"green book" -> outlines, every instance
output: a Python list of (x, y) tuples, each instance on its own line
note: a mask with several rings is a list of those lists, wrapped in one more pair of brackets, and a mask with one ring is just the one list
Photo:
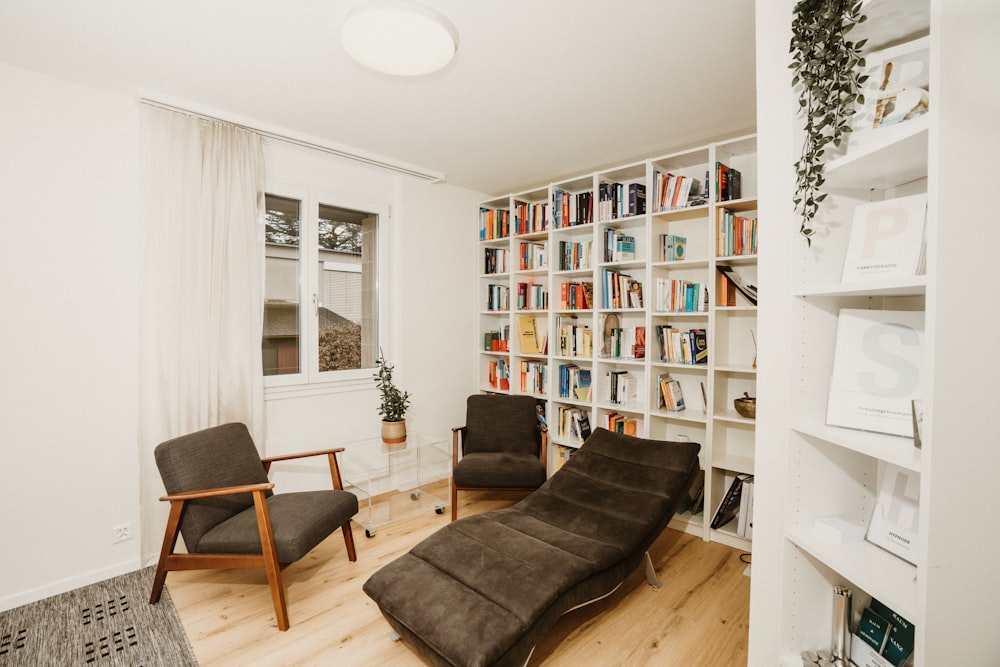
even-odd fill
[(874, 612), (889, 622), (892, 627), (882, 654), (888, 661), (897, 667), (903, 664), (914, 650), (915, 634), (913, 625), (906, 619), (902, 617), (879, 601), (873, 598), (870, 607)]
[(856, 633), (868, 644), (880, 654), (881, 654), (886, 645), (891, 627), (889, 622), (870, 608), (866, 608), (863, 613)]

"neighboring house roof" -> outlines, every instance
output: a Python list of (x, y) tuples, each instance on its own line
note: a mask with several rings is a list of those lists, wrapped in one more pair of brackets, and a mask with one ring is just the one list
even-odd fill
[[(264, 307), (264, 325), (263, 338), (294, 337), (298, 336), (298, 303), (285, 301), (267, 301)], [(350, 320), (324, 307), (319, 308), (319, 324), (321, 329), (351, 323)]]

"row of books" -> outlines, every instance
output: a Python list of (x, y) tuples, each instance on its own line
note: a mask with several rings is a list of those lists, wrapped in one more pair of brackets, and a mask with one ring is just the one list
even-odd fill
[(526, 270), (543, 269), (548, 267), (547, 260), (546, 246), (544, 243), (532, 242), (521, 242), (519, 245), (519, 270)]
[(704, 484), (705, 474), (703, 469), (699, 469), (686, 494), (681, 497), (677, 510), (677, 514), (688, 513), (692, 515), (697, 515), (703, 513), (704, 509)]
[(735, 294), (738, 290), (752, 305), (757, 305), (757, 287), (751, 283), (738, 271), (734, 267), (725, 265), (718, 265), (717, 270), (724, 280), (719, 283), (718, 290), (719, 305), (736, 306)]
[(504, 238), (508, 238), (510, 232), (509, 223), (509, 211), (506, 209), (496, 209), (480, 207), (480, 241)]
[(653, 305), (656, 312), (707, 312), (709, 303), (708, 285), (701, 283), (697, 283), (681, 279), (655, 278), (655, 300)]
[(509, 260), (508, 256), (509, 252), (506, 248), (494, 248), (488, 247), (484, 249), (484, 274), (494, 274), (507, 273), (509, 270)]
[(605, 373), (605, 394), (603, 398), (608, 402), (617, 405), (623, 405), (627, 404), (636, 397), (638, 386), (636, 377), (627, 371), (609, 371)]
[(660, 262), (669, 261), (678, 261), (686, 259), (686, 245), (687, 241), (686, 237), (670, 234), (661, 234), (659, 237), (659, 249), (658, 258)]
[(708, 360), (707, 333), (705, 329), (697, 328), (681, 330), (668, 324), (666, 325), (655, 325), (655, 332), (660, 351), (659, 361), (667, 363), (684, 364), (706, 364)]
[(604, 427), (613, 432), (636, 436), (638, 429), (637, 421), (635, 418), (613, 412), (606, 415), (604, 421)]
[(490, 311), (508, 311), (510, 307), (510, 289), (507, 285), (495, 284), (488, 284), (487, 291), (486, 308)]
[(635, 326), (633, 327), (615, 327), (605, 328), (602, 354), (603, 358), (618, 359), (641, 359), (645, 358), (646, 334), (646, 326)]
[(591, 433), (591, 429), (588, 412), (581, 408), (569, 406), (559, 406), (557, 410), (557, 421), (556, 432), (561, 439), (570, 439), (582, 443)]
[(723, 498), (720, 502), (712, 519), (711, 528), (716, 530), (721, 528), (742, 515), (742, 520), (737, 523), (737, 534), (743, 524), (743, 532), (741, 536), (750, 537), (749, 531), (752, 526), (752, 491), (745, 491), (749, 481), (752, 490), (753, 475), (741, 473), (735, 476)]
[(559, 397), (576, 400), (589, 401), (591, 394), (591, 372), (589, 368), (582, 368), (574, 364), (561, 364), (559, 368)]
[(593, 331), (585, 324), (578, 324), (575, 317), (568, 318), (560, 315), (556, 320), (556, 346), (554, 353), (561, 356), (583, 357), (588, 358), (592, 357), (593, 351)]
[(576, 243), (576, 242), (559, 241), (559, 270), (582, 270), (591, 268), (591, 251), (592, 243), (589, 241)]
[(588, 191), (573, 193), (557, 189), (553, 193), (553, 228), (560, 228), (593, 223), (593, 191)]
[(543, 332), (539, 332), (537, 328), (537, 324), (534, 317), (530, 316), (519, 316), (517, 319), (518, 331), (521, 347), (522, 354), (547, 354), (547, 335)]
[(634, 236), (612, 228), (608, 228), (604, 230), (604, 262), (611, 262), (630, 261), (636, 259), (636, 240)]
[(716, 252), (718, 257), (724, 257), (752, 255), (757, 253), (757, 219), (744, 217), (726, 209), (718, 209), (717, 245)]
[(545, 231), (549, 229), (551, 220), (550, 205), (544, 202), (536, 203), (517, 202), (514, 207), (514, 234), (521, 234)]
[(495, 330), (488, 331), (484, 332), (484, 351), (501, 352), (505, 352), (509, 351), (509, 325), (504, 325)]
[(609, 269), (604, 269), (602, 275), (604, 291), (603, 308), (617, 309), (638, 308), (643, 308), (643, 295), (641, 282), (624, 273)]
[(601, 182), (598, 186), (598, 220), (604, 222), (619, 219), (630, 216), (644, 215), (646, 211), (646, 189), (644, 184), (638, 183), (631, 183), (627, 185), (615, 182)]
[(548, 306), (548, 292), (544, 285), (531, 282), (519, 282), (517, 285), (517, 310), (545, 310)]
[(679, 382), (671, 377), (669, 374), (662, 374), (658, 376), (659, 396), (658, 405), (660, 409), (672, 412), (680, 412), (686, 409), (682, 388)]
[[(682, 208), (706, 203), (708, 193), (702, 192), (702, 185), (696, 178), (682, 174), (674, 174), (670, 172), (661, 172), (657, 170), (654, 174), (654, 211), (663, 211)], [(707, 173), (705, 182), (707, 185)]]
[(741, 172), (720, 162), (716, 162), (716, 201), (728, 201), (741, 198)]
[[(870, 605), (864, 609), (852, 640), (851, 655), (861, 658), (872, 652), (881, 657), (885, 663), (894, 667), (902, 667), (907, 664), (914, 650), (915, 642), (915, 629), (912, 623), (873, 597)], [(871, 660), (876, 664), (884, 664), (877, 660)], [(861, 665), (868, 664), (859, 660), (857, 664)]]
[(543, 395), (547, 393), (548, 379), (548, 367), (546, 363), (534, 360), (522, 360), (519, 365), (520, 375), (520, 392), (535, 395)]
[(593, 283), (589, 281), (582, 281), (580, 282), (565, 282), (560, 285), (560, 309), (565, 310), (584, 310), (593, 308)]
[(556, 460), (555, 464), (556, 470), (560, 469), (578, 450), (578, 448), (573, 446), (567, 446), (556, 444)]
[[(514, 207), (514, 234), (521, 234), (539, 232), (594, 222), (594, 193), (590, 191), (572, 193), (555, 188), (552, 203), (539, 202), (535, 203), (517, 202)], [(708, 200), (708, 173), (703, 183), (693, 176), (655, 170), (654, 175), (653, 210), (658, 212), (703, 204)], [(598, 220), (609, 221), (646, 213), (646, 185), (639, 183), (622, 184), (614, 182), (601, 182), (598, 186)], [(489, 240), (509, 237), (511, 231), (509, 210), (480, 207), (480, 240)], [(741, 171), (716, 161), (716, 199), (721, 202), (741, 198)]]
[(510, 364), (503, 358), (498, 360), (490, 361), (488, 365), (488, 380), (490, 388), (506, 391), (510, 389)]

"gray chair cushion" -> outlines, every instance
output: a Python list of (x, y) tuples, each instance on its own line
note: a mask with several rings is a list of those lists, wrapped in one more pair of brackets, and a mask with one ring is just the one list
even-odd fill
[(479, 394), (469, 396), (467, 400), (466, 427), (462, 448), (463, 454), (489, 452), (518, 452), (538, 456), (541, 436), (537, 426), (536, 402), (533, 397), (525, 395), (498, 395)]
[[(358, 500), (352, 493), (341, 491), (325, 490), (271, 495), (267, 502), (273, 528), (278, 561), (282, 563), (291, 563), (300, 559), (358, 512)], [(199, 551), (203, 553), (235, 553), (258, 554), (262, 552), (255, 509), (251, 507), (206, 532), (198, 544)]]
[(408, 553), (379, 570), (364, 585), (365, 592), (376, 601), (387, 620), (430, 664), (446, 666), (523, 666), (535, 644), (565, 611), (611, 592), (639, 565), (646, 550), (666, 527), (699, 466), (697, 443), (657, 441), (621, 435), (597, 428), (574, 456), (538, 490), (512, 507), (455, 521), (418, 544)]
[(513, 452), (493, 453), (478, 452), (465, 455), (454, 468), (453, 473), (454, 482), (458, 487), (535, 488), (545, 482), (546, 472), (537, 454), (529, 454)]

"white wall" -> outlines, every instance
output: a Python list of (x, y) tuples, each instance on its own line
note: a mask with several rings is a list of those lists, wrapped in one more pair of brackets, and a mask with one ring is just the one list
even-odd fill
[[(0, 611), (141, 567), (140, 544), (159, 545), (163, 523), (158, 517), (145, 517), (155, 528), (131, 541), (112, 546), (112, 525), (131, 523), (138, 534), (140, 524), (137, 437), (138, 340), (138, 237), (136, 217), (138, 104), (128, 97), (109, 94), (0, 64), (0, 187), (3, 239), (0, 245), (0, 307), (5, 323), (0, 333), (0, 483), (5, 501), (0, 569)], [(433, 185), (326, 158), (315, 174), (329, 182), (328, 191), (345, 191), (356, 197), (386, 196), (392, 204), (393, 299), (388, 323), (401, 335), (392, 353), (400, 384), (414, 395), (410, 416), (416, 429), (444, 432), (463, 418), (465, 397), (476, 390), (475, 319), (476, 203), (482, 195), (447, 185)], [(268, 401), (266, 451), (372, 436), (379, 432), (374, 384), (364, 384), (339, 393)], [(143, 493), (159, 495), (163, 489), (148, 489)]]
[(137, 382), (136, 208), (137, 112), (130, 98), (102, 93), (0, 64), (0, 194), (3, 205), (0, 221), (0, 308), (4, 324), (0, 329), (0, 487), (4, 501), (0, 561), (0, 610), (130, 570), (139, 566), (139, 539), (112, 546), (112, 526), (129, 522), (138, 531)]

